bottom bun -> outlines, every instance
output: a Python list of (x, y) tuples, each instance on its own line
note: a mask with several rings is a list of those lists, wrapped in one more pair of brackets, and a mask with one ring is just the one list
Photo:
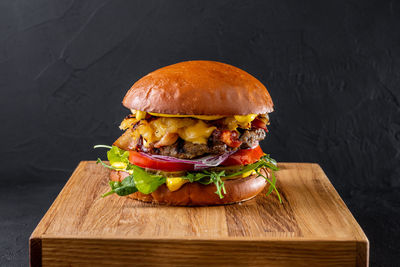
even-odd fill
[[(213, 184), (207, 185), (203, 185), (197, 182), (189, 183), (184, 184), (178, 191), (170, 191), (165, 184), (161, 185), (158, 189), (150, 194), (145, 194), (138, 192), (129, 195), (126, 197), (146, 202), (150, 202), (160, 204), (179, 206), (198, 206), (219, 205), (236, 203), (248, 200), (254, 197), (263, 190), (267, 183), (263, 177), (257, 177), (257, 175), (253, 175), (243, 178), (228, 180), (224, 181), (226, 193), (221, 200), (215, 192), (217, 187)], [(110, 175), (111, 181), (122, 181), (129, 173), (112, 170)], [(268, 171), (260, 170), (262, 172), (269, 177)]]

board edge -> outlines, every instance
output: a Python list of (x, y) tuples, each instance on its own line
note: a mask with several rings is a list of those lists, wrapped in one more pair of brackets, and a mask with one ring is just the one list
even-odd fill
[[(328, 241), (310, 242), (316, 244), (306, 244), (309, 242), (295, 241), (291, 241), (287, 242), (280, 240), (270, 242), (243, 240), (231, 240), (231, 242), (224, 240), (220, 240), (216, 242), (212, 240), (165, 240), (157, 243), (158, 244), (151, 253), (156, 254), (168, 247), (201, 247), (208, 248), (212, 247), (218, 250), (222, 250), (222, 255), (225, 251), (230, 252), (238, 248), (242, 248), (241, 253), (257, 248), (255, 251), (268, 249), (269, 253), (265, 254), (258, 254), (266, 259), (276, 259), (274, 266), (282, 266), (283, 261), (287, 263), (287, 260), (293, 264), (293, 260), (305, 253), (300, 251), (299, 254), (293, 254), (292, 247), (298, 247), (302, 242), (301, 250), (305, 251), (306, 259), (313, 255), (312, 261), (315, 266), (338, 266), (337, 260), (342, 259), (348, 262), (341, 266), (349, 266), (351, 261), (351, 266), (363, 266), (358, 264), (357, 253), (357, 241), (351, 240), (344, 240), (340, 241), (336, 240)], [(146, 249), (153, 241), (147, 242), (143, 240), (133, 239), (124, 241), (97, 239), (87, 240), (80, 238), (44, 238), (44, 262), (54, 261), (55, 246), (62, 246), (62, 253), (63, 259), (59, 258), (61, 264), (73, 264), (67, 258), (73, 259), (74, 263), (78, 264), (76, 257), (77, 250), (83, 247), (91, 247), (91, 253), (96, 253), (98, 262), (101, 263), (104, 255), (109, 256), (104, 253), (98, 253), (103, 250), (107, 251), (114, 250), (120, 251), (119, 247), (136, 247), (143, 244)], [(185, 257), (177, 259), (169, 265), (179, 264), (186, 260), (195, 260), (192, 263), (204, 264), (200, 257), (205, 252), (203, 251), (188, 254), (186, 259)], [(334, 259), (335, 262), (320, 261), (322, 255), (314, 255), (317, 250), (331, 255), (327, 260)], [(252, 260), (250, 258), (244, 258), (239, 254), (237, 260), (241, 258), (245, 260), (236, 262), (242, 267), (246, 260), (248, 265)], [(288, 258), (280, 258), (275, 255), (280, 253), (281, 249)], [(53, 257), (47, 258), (47, 253), (51, 253)], [(259, 258), (257, 265), (261, 266)], [(116, 257), (116, 253), (110, 253)], [(189, 251), (197, 251), (195, 250), (189, 249)], [(292, 255), (296, 255), (292, 260)], [(334, 258), (338, 256), (344, 258)]]

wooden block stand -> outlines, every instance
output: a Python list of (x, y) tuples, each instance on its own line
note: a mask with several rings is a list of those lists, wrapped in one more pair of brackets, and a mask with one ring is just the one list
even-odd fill
[(369, 242), (362, 230), (318, 164), (306, 163), (280, 163), (277, 184), (283, 200), (281, 205), (274, 194), (267, 197), (262, 194), (247, 202), (231, 205), (207, 207), (174, 207), (153, 205), (118, 196), (111, 196), (103, 199), (99, 196), (108, 190), (108, 170), (92, 161), (85, 161), (80, 163), (70, 179), (31, 235), (30, 242), (30, 266), (91, 266), (130, 265), (149, 266), (161, 265), (172, 266), (204, 265), (224, 266), (368, 266), (369, 254)]

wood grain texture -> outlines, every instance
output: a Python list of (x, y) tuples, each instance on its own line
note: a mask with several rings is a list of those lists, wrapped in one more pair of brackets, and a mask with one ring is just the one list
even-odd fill
[(81, 162), (55, 201), (32, 234), (30, 241), (31, 266), (117, 265), (137, 262), (141, 265), (198, 265), (307, 266), (368, 266), (369, 252), (369, 241), (321, 169), (317, 164), (301, 163), (281, 163), (278, 178), (278, 184), (284, 203), (280, 204), (275, 194), (267, 197), (262, 194), (247, 202), (232, 205), (209, 207), (179, 207), (159, 206), (116, 196), (103, 199), (99, 196), (108, 190), (108, 170), (91, 162)]

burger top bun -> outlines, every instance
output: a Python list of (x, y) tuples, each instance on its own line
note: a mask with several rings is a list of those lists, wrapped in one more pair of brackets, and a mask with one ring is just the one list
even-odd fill
[(212, 61), (202, 61), (187, 61), (167, 66), (154, 71), (148, 74), (136, 82), (127, 93), (123, 101), (123, 105), (130, 109), (156, 113), (182, 115), (224, 115), (228, 116), (237, 115), (260, 114), (269, 113), (273, 111), (273, 102), (265, 86), (258, 80), (247, 72), (233, 66), (223, 63)]

